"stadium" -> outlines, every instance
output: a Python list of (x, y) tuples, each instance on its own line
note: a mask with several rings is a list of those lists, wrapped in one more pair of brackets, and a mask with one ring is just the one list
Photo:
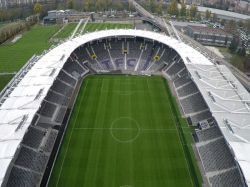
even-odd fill
[(98, 31), (72, 37), (52, 47), (38, 56), (34, 55), (19, 71), (0, 94), (0, 186), (102, 186), (106, 187), (199, 186), (248, 186), (250, 182), (250, 131), (249, 127), (250, 115), (250, 94), (229, 68), (210, 58), (190, 41), (184, 42), (185, 36), (179, 36), (178, 32), (144, 10), (136, 10), (146, 17), (146, 21), (156, 25), (160, 29), (165, 28), (169, 36), (162, 32), (123, 28)]

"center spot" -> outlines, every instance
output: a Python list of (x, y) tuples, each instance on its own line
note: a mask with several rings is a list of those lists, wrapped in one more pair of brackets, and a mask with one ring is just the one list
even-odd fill
[(139, 135), (140, 131), (140, 129), (139, 125), (137, 121), (129, 117), (122, 117), (113, 121), (111, 125), (110, 131), (111, 135), (117, 142), (124, 143), (129, 143), (135, 141)]

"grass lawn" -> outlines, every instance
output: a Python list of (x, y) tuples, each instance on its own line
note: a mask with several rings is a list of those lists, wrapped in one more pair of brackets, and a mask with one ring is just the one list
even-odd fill
[(230, 50), (228, 48), (224, 48), (220, 47), (221, 48), (218, 48), (222, 53), (225, 57), (225, 61), (226, 60), (232, 64), (234, 66), (240, 70), (244, 72), (245, 71), (247, 70), (245, 68), (244, 65), (245, 62), (247, 57), (244, 57), (239, 55), (235, 53), (235, 54), (230, 53)]
[[(129, 28), (127, 29), (134, 27), (130, 24), (126, 24), (112, 23), (88, 23), (85, 28), (84, 32), (82, 33), (91, 32), (102, 30), (109, 29), (114, 29)], [(57, 38), (66, 38), (70, 36), (73, 32), (77, 25), (77, 23), (70, 23), (60, 32), (54, 37)], [(80, 33), (81, 30), (84, 24), (85, 23), (81, 24), (81, 25), (76, 33), (76, 34)]]
[(66, 38), (70, 36), (76, 27), (77, 25), (77, 23), (71, 23), (67, 25), (66, 25), (64, 29), (55, 36), (55, 38)]
[[(39, 26), (37, 25), (31, 29), (31, 31), (24, 33), (23, 37), (15, 44), (4, 45), (0, 45), (0, 72), (12, 72), (17, 71), (35, 54), (40, 54), (43, 50), (48, 49), (51, 45), (49, 42), (50, 37), (59, 30), (60, 27), (55, 25), (53, 26)], [(86, 31), (91, 32), (97, 30), (117, 28), (132, 28), (132, 25), (126, 24), (120, 24), (98, 23), (91, 23), (86, 26)], [(66, 38), (72, 33), (77, 24), (70, 24), (60, 32), (56, 37)]]
[(0, 48), (0, 72), (14, 72), (19, 70), (34, 54), (38, 54), (49, 47), (51, 44), (49, 43), (49, 39), (59, 28), (59, 26), (45, 26), (47, 27), (37, 25), (32, 28), (29, 32), (24, 33), (23, 37), (16, 43), (15, 44), (1, 45)]
[[(24, 33), (22, 38), (18, 42), (14, 44), (0, 45), (0, 72), (16, 72), (35, 54), (39, 54), (46, 49), (47, 49), (52, 45), (49, 40), (61, 27), (57, 25), (50, 26), (46, 26), (36, 25), (29, 31)], [(104, 23), (89, 23), (86, 27), (86, 32), (92, 32), (96, 30), (110, 29), (119, 28), (132, 28), (132, 25), (128, 24)], [(54, 38), (65, 38), (69, 37), (74, 30), (77, 24), (73, 23), (68, 25)], [(6, 85), (6, 81), (0, 79), (0, 85)], [(82, 25), (80, 28), (81, 29)], [(1, 91), (1, 86), (0, 89)]]
[(230, 63), (240, 70), (244, 72), (245, 71), (244, 66), (244, 62), (246, 57), (239, 56), (238, 54), (233, 54), (231, 60), (230, 58)]
[[(190, 146), (192, 141), (189, 127), (183, 119), (180, 119), (176, 106), (165, 80), (160, 77), (111, 76), (92, 76), (85, 79), (78, 97), (60, 153), (55, 165), (50, 182), (50, 186), (73, 186), (124, 187), (183, 186), (197, 186), (202, 185), (197, 177), (201, 175), (192, 168), (197, 168), (195, 161), (187, 155), (185, 145)], [(184, 133), (188, 138), (183, 138)]]
[(11, 79), (12, 79), (13, 75), (0, 75), (0, 93), (1, 91), (8, 83)]
[(134, 26), (130, 24), (126, 24), (112, 23), (90, 23), (88, 24), (87, 24), (84, 31), (86, 32), (84, 33), (88, 32), (92, 32), (101, 30), (110, 29), (132, 29), (133, 27)]

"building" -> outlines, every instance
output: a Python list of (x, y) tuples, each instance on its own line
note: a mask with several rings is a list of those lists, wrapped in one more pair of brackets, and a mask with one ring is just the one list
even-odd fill
[(73, 10), (50, 10), (52, 11), (48, 11), (48, 16), (47, 16), (43, 18), (43, 23), (46, 24), (59, 24), (67, 22), (79, 22), (81, 18), (82, 20), (90, 15), (82, 12), (78, 12)]
[(56, 1), (54, 0), (0, 0), (0, 8), (8, 8), (15, 7), (19, 6), (19, 7), (23, 6), (27, 6), (32, 4), (39, 3), (46, 4), (53, 3)]
[[(196, 146), (201, 159), (201, 163), (211, 186), (250, 186), (250, 178), (249, 174), (250, 168), (250, 130), (248, 122), (250, 121), (250, 95), (228, 68), (223, 65), (215, 64), (192, 47), (177, 40), (158, 33), (140, 30), (104, 30), (79, 36), (59, 45), (40, 56), (33, 59), (17, 74), (14, 80), (10, 83), (0, 99), (0, 138), (0, 162), (1, 166), (0, 173), (0, 185), (5, 186), (19, 186), (23, 184), (27, 186), (41, 186), (41, 179), (48, 168), (52, 167), (57, 154), (51, 154), (54, 147), (59, 151), (59, 146), (66, 128), (63, 124), (65, 115), (72, 107), (68, 98), (77, 95), (73, 93), (81, 81), (80, 77), (84, 78), (89, 71), (110, 73), (116, 70), (137, 75), (153, 74), (157, 73), (172, 82), (173, 87), (177, 92), (178, 101), (185, 116), (192, 117), (193, 121), (202, 122), (206, 121), (203, 130), (197, 134), (199, 141)], [(158, 62), (152, 61), (147, 62), (148, 53), (140, 42), (151, 44), (150, 50), (155, 50), (156, 54), (161, 50), (161, 56)], [(111, 58), (117, 55), (118, 59), (125, 55), (123, 46), (127, 46), (128, 51), (133, 51), (129, 55), (138, 60), (128, 63), (124, 60), (114, 62)], [(97, 61), (95, 57), (82, 48), (84, 44), (93, 45), (92, 52), (104, 61)], [(99, 43), (115, 46), (109, 49)], [(129, 41), (132, 45), (122, 45)], [(47, 165), (52, 157), (51, 166)], [(159, 46), (153, 48), (153, 42)], [(107, 62), (104, 57), (111, 57)], [(143, 51), (147, 55), (140, 55)], [(55, 141), (60, 134), (59, 141)], [(51, 169), (47, 174), (46, 176), (50, 175)], [(84, 58), (88, 61), (79, 60)], [(141, 57), (145, 59), (140, 62)]]
[(187, 34), (191, 37), (195, 39), (197, 41), (205, 45), (222, 46), (229, 46), (233, 38), (234, 37), (230, 34), (221, 29), (217, 28), (204, 27), (198, 26), (188, 26), (187, 29)]
[(218, 19), (231, 20), (239, 21), (240, 20), (244, 20), (242, 21), (250, 19), (250, 16), (248, 15), (238, 13), (234, 12), (228, 11), (212, 8), (205, 7), (199, 6), (198, 7), (198, 11), (202, 13), (203, 14), (205, 14), (207, 10), (211, 11), (212, 14), (216, 14)]

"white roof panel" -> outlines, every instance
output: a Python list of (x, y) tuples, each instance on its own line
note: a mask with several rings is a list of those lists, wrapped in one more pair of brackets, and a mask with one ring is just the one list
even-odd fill
[(229, 70), (228, 68), (222, 65), (209, 65), (187, 64), (187, 68), (200, 91), (208, 106), (213, 116), (216, 120), (227, 142), (231, 148), (235, 155), (235, 159), (240, 165), (245, 178), (249, 182), (250, 180), (250, 175), (249, 177), (250, 167), (250, 99), (250, 94), (235, 77)]

